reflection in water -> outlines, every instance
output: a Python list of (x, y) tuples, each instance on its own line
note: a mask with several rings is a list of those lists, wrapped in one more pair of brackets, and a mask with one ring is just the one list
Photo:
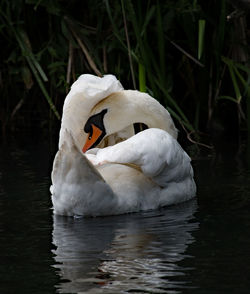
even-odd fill
[[(34, 294), (55, 293), (55, 284), (60, 293), (139, 293), (226, 294), (231, 293), (244, 294), (249, 293), (250, 283), (250, 257), (249, 253), (250, 243), (250, 160), (246, 161), (247, 152), (243, 152), (237, 157), (227, 155), (228, 143), (221, 157), (214, 160), (210, 157), (193, 162), (198, 190), (199, 209), (196, 213), (196, 200), (185, 204), (156, 211), (104, 218), (76, 219), (56, 217), (52, 224), (52, 214), (49, 190), (51, 165), (57, 146), (51, 151), (46, 141), (31, 142), (26, 135), (20, 148), (17, 143), (0, 148), (0, 293), (17, 293)], [(51, 258), (51, 232), (53, 228), (54, 247), (54, 259)]]
[(84, 219), (76, 219), (54, 216), (53, 242), (56, 247), (54, 251), (57, 270), (62, 279), (60, 285), (57, 286), (60, 293), (120, 293), (124, 291), (132, 293), (137, 291), (160, 293), (180, 293), (178, 289), (189, 287), (186, 283), (185, 274), (190, 269), (180, 265), (180, 261), (190, 256), (184, 255), (188, 245), (194, 242), (191, 232), (198, 228), (198, 223), (195, 219), (194, 214), (197, 208), (196, 199), (184, 204), (157, 211), (111, 217)]

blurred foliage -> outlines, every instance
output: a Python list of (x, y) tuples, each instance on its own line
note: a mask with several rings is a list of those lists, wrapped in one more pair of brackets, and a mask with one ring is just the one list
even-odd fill
[(246, 19), (250, 6), (248, 1), (225, 1), (171, 0), (167, 1), (153, 0), (123, 0), (119, 1), (103, 0), (82, 1), (76, 0), (0, 0), (0, 42), (1, 48), (0, 87), (1, 91), (0, 110), (0, 122), (3, 133), (8, 129), (17, 130), (21, 127), (35, 125), (46, 128), (61, 116), (63, 102), (71, 84), (80, 74), (89, 73), (100, 75), (111, 72), (120, 79), (125, 88), (135, 88), (147, 92), (157, 99), (169, 110), (183, 134), (201, 141), (203, 140), (199, 135), (201, 131), (217, 133), (233, 127), (238, 130), (245, 129), (250, 130), (250, 94), (249, 85), (250, 81), (249, 58), (249, 24)]

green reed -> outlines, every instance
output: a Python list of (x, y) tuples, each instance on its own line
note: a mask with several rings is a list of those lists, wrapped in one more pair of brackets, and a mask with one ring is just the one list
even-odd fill
[[(205, 131), (214, 119), (220, 118), (219, 108), (222, 102), (234, 107), (242, 119), (241, 128), (247, 127), (250, 131), (249, 74), (249, 45), (244, 39), (244, 34), (249, 30), (244, 10), (236, 9), (226, 0), (209, 2), (185, 0), (170, 1), (150, 0), (126, 0), (117, 1), (105, 0), (79, 1), (53, 0), (49, 1), (41, 0), (12, 1), (0, 0), (0, 29), (2, 56), (0, 85), (2, 89), (0, 119), (2, 129), (9, 127), (15, 128), (17, 124), (29, 125), (33, 116), (39, 116), (43, 124), (53, 120), (53, 115), (59, 118), (65, 96), (74, 80), (82, 73), (92, 73), (100, 76), (107, 73), (115, 74), (127, 88), (137, 89), (148, 93), (157, 99), (169, 110), (181, 132), (191, 139), (202, 141), (198, 134)], [(240, 125), (235, 120), (235, 126)]]

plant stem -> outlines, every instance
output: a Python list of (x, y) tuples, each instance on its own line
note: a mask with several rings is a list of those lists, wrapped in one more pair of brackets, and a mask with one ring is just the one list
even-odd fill
[(128, 51), (128, 55), (129, 59), (131, 73), (132, 77), (133, 85), (134, 89), (136, 89), (136, 85), (134, 72), (132, 59), (131, 54), (131, 50), (129, 37), (128, 32), (126, 18), (124, 4), (123, 0), (121, 0), (122, 10), (124, 26), (126, 37)]
[(146, 75), (145, 68), (143, 64), (139, 63), (139, 90), (142, 92), (146, 92)]

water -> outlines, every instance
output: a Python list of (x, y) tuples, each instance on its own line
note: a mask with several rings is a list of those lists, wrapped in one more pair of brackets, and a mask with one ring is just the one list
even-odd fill
[(79, 219), (52, 216), (49, 190), (51, 165), (55, 149), (50, 150), (47, 142), (23, 140), (22, 144), (18, 140), (0, 148), (0, 293), (111, 293), (190, 293), (194, 294), (207, 293), (250, 293), (250, 170), (243, 150), (238, 156), (235, 152), (227, 155), (206, 156), (194, 161), (196, 180), (198, 187), (198, 198), (186, 203), (155, 211), (110, 217)]

